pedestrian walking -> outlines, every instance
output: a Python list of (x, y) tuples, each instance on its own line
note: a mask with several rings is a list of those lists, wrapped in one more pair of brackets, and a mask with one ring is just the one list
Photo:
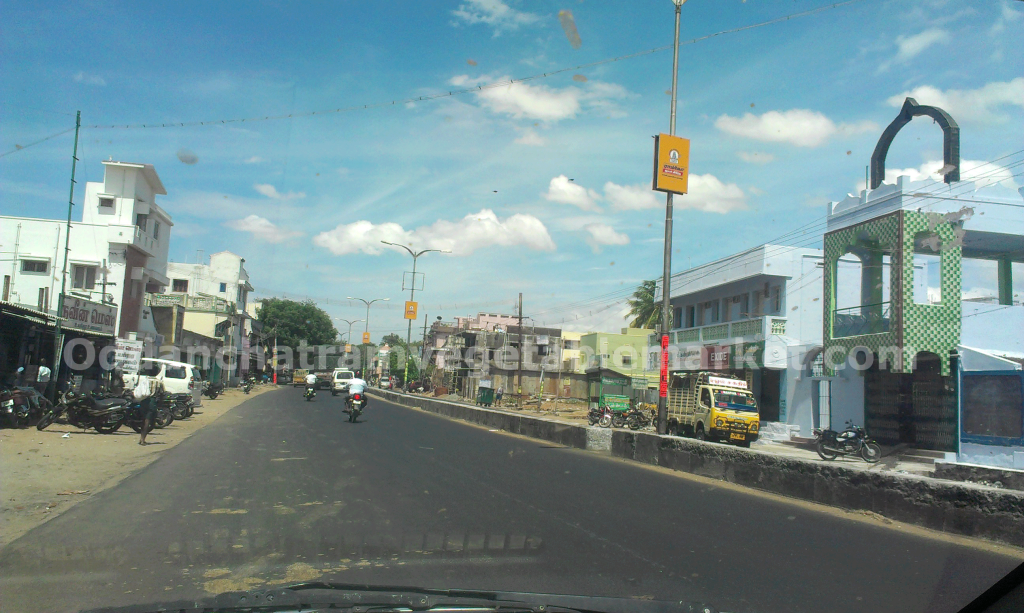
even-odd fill
[(496, 403), (500, 403), (504, 392), (503, 388), (500, 384), (495, 393), (495, 395)]
[(51, 379), (52, 371), (47, 367), (45, 358), (40, 360), (36, 377), (35, 387), (40, 393), (45, 395)]
[(140, 409), (143, 419), (143, 423), (138, 444), (143, 446), (147, 445), (146, 438), (149, 431), (153, 429), (157, 414), (157, 410), (156, 403), (158, 394), (162, 392), (163, 388), (162, 384), (159, 380), (146, 377), (139, 377), (139, 381), (133, 391), (133, 395), (136, 401), (140, 401)]

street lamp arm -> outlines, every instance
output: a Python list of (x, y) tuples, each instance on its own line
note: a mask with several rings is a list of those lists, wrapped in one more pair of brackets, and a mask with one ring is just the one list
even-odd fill
[(404, 249), (416, 258), (416, 256), (413, 251), (408, 247), (404, 245), (381, 240), (381, 243), (393, 246), (400, 247)]

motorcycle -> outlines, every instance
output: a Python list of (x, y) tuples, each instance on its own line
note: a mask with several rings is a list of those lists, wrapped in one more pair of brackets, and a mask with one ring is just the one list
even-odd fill
[(241, 384), (242, 389), (245, 394), (249, 394), (254, 387), (255, 381), (251, 378), (246, 378)]
[(211, 383), (208, 381), (203, 382), (203, 389), (202, 393), (212, 400), (217, 398), (224, 390), (224, 384), (219, 382), (215, 383)]
[(186, 393), (170, 394), (160, 398), (158, 408), (163, 407), (167, 409), (175, 419), (186, 419), (190, 417), (194, 414), (194, 403), (190, 394)]
[[(160, 429), (172, 424), (175, 418), (169, 402), (163, 397), (167, 394), (160, 394), (155, 398), (156, 406), (156, 415), (151, 425), (153, 429)], [(141, 433), (144, 426), (144, 417), (141, 406), (142, 401), (136, 401), (126, 397), (128, 401), (125, 424), (132, 428), (136, 433)]]
[(93, 429), (102, 434), (109, 434), (117, 431), (124, 423), (127, 416), (127, 400), (119, 397), (103, 397), (102, 394), (94, 395), (89, 393), (79, 394), (69, 390), (62, 393), (58, 400), (58, 404), (44, 414), (36, 426), (38, 430), (43, 430), (55, 421), (59, 417), (64, 416), (69, 424), (82, 429)]
[(304, 397), (306, 401), (310, 401), (314, 398), (316, 394), (314, 386), (307, 386), (304, 393)]
[(654, 411), (647, 412), (635, 407), (626, 412), (626, 424), (630, 429), (635, 431), (647, 427), (653, 423), (655, 416)]
[(366, 402), (364, 394), (360, 392), (356, 392), (347, 398), (346, 403), (348, 406), (349, 420), (352, 424), (356, 422), (364, 407)]
[(44, 411), (44, 407), (50, 406), (48, 400), (33, 389), (13, 387), (0, 391), (0, 420), (11, 427), (18, 428), (26, 427), (39, 419)]
[(591, 426), (596, 425), (603, 428), (609, 428), (612, 424), (613, 418), (612, 411), (607, 407), (593, 407), (588, 412), (588, 421)]
[(813, 433), (816, 438), (816, 451), (823, 460), (834, 460), (837, 456), (858, 455), (868, 463), (877, 463), (881, 457), (881, 448), (875, 441), (867, 438), (864, 428), (852, 425), (852, 421), (848, 420), (846, 429), (840, 433), (830, 429), (814, 428)]

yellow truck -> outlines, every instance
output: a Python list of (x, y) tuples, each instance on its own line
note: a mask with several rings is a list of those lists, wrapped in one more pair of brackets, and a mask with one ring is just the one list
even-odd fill
[(292, 382), (292, 386), (304, 386), (306, 377), (309, 373), (309, 369), (296, 369), (293, 371)]
[(668, 427), (670, 433), (685, 436), (692, 436), (700, 440), (709, 440), (737, 444), (745, 448), (758, 438), (760, 424), (757, 404), (745, 381), (732, 376), (711, 372), (702, 371), (698, 372), (680, 372), (671, 374), (668, 398)]

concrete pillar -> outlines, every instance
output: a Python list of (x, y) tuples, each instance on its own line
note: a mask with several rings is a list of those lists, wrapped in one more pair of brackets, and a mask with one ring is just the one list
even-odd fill
[(1012, 288), (1012, 261), (1007, 257), (1003, 257), (998, 260), (997, 278), (998, 280), (998, 288), (999, 304), (1004, 305), (1013, 305)]

